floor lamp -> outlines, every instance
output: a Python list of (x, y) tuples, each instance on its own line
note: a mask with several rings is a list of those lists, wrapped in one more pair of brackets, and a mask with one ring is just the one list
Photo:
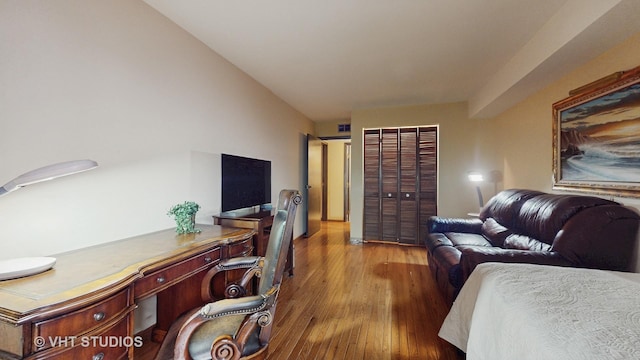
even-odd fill
[(482, 193), (480, 187), (480, 183), (484, 182), (484, 178), (482, 174), (478, 172), (470, 172), (468, 175), (468, 180), (476, 184), (476, 188), (478, 199), (479, 209), (483, 209), (484, 203)]
[[(99, 165), (94, 160), (74, 160), (45, 166), (25, 173), (11, 180), (0, 188), (0, 196), (2, 196), (26, 186), (60, 177), (85, 171), (96, 168)], [(52, 268), (55, 263), (56, 259), (52, 257), (25, 257), (5, 260), (0, 260), (0, 281), (37, 274)]]

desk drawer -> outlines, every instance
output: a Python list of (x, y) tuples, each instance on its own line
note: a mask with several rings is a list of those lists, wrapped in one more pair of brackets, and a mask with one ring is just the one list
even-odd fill
[(138, 280), (134, 285), (134, 297), (137, 299), (153, 294), (164, 289), (193, 274), (218, 262), (220, 258), (220, 248), (216, 248), (202, 254), (175, 264), (171, 264), (164, 268), (151, 273)]
[(248, 239), (233, 243), (229, 245), (229, 258), (245, 256), (251, 256), (253, 249), (253, 243), (252, 238), (248, 238)]
[(43, 355), (49, 360), (85, 359), (90, 360), (119, 360), (128, 358), (128, 346), (138, 347), (142, 345), (142, 339), (139, 337), (134, 337), (128, 336), (128, 331), (130, 314), (120, 321), (100, 332), (95, 335), (79, 337), (75, 339), (74, 346), (59, 352), (60, 349), (50, 349), (47, 354), (38, 354), (37, 358)]
[(76, 336), (90, 332), (108, 322), (129, 309), (129, 288), (128, 288), (106, 299), (95, 304), (67, 314), (47, 320), (35, 323), (34, 336), (39, 336), (46, 339), (60, 337), (67, 337)]

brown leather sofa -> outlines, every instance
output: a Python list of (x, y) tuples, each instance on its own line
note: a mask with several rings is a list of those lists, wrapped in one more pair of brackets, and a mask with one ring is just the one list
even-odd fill
[(500, 192), (483, 207), (478, 218), (464, 219), (433, 217), (428, 220), (429, 233), (426, 240), (428, 264), (440, 290), (448, 302), (452, 303), (465, 281), (477, 265), (484, 262), (513, 262), (630, 271), (635, 265), (636, 242), (640, 218), (636, 211), (612, 201), (592, 196), (564, 195), (549, 194), (533, 190), (511, 189)]

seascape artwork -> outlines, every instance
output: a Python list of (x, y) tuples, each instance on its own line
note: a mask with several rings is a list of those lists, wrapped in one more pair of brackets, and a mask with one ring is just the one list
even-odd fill
[(640, 82), (564, 110), (559, 113), (560, 133), (560, 157), (561, 179), (571, 181), (591, 181), (621, 183), (631, 183), (640, 182)]

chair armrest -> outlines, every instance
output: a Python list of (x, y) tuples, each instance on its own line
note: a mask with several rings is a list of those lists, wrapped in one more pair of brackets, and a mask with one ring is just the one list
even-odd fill
[(226, 259), (219, 262), (216, 267), (220, 269), (220, 271), (225, 271), (243, 268), (250, 268), (254, 266), (259, 260), (263, 259), (263, 257), (257, 256), (246, 256), (244, 257), (238, 257)]
[(239, 257), (222, 260), (215, 266), (210, 269), (205, 275), (201, 284), (201, 297), (203, 301), (207, 302), (215, 300), (211, 283), (214, 276), (221, 272), (242, 269), (246, 269), (240, 281), (236, 284), (229, 285), (225, 290), (225, 297), (230, 298), (235, 298), (243, 296), (247, 293), (246, 289), (249, 282), (254, 276), (260, 277), (264, 261), (264, 258), (259, 256), (249, 256), (245, 257)]
[(571, 262), (558, 253), (553, 251), (534, 251), (528, 250), (506, 249), (495, 247), (485, 247), (459, 246), (458, 248), (461, 252), (460, 263), (463, 279), (465, 281), (478, 264), (486, 262), (519, 263), (524, 263), (544, 265), (567, 266), (574, 266)]
[(473, 233), (480, 234), (481, 232), (483, 221), (477, 218), (470, 219), (454, 218), (448, 218), (433, 216), (427, 220), (427, 226), (429, 233), (439, 233), (454, 232)]
[(272, 287), (267, 293), (253, 296), (246, 296), (241, 298), (225, 299), (206, 304), (199, 310), (199, 315), (206, 318), (214, 318), (228, 315), (249, 314), (265, 310), (275, 302), (275, 296), (278, 290), (278, 287)]
[(182, 325), (177, 335), (174, 350), (174, 355), (176, 359), (189, 359), (188, 344), (195, 331), (206, 322), (222, 317), (230, 315), (247, 314), (251, 314), (249, 322), (245, 320), (236, 334), (225, 334), (214, 340), (221, 343), (225, 346), (229, 345), (236, 348), (238, 354), (242, 353), (243, 344), (254, 328), (258, 326), (264, 326), (264, 322), (272, 322), (272, 316), (269, 311), (276, 301), (279, 286), (274, 286), (264, 294), (232, 299), (225, 299), (206, 304), (197, 312), (191, 315)]

